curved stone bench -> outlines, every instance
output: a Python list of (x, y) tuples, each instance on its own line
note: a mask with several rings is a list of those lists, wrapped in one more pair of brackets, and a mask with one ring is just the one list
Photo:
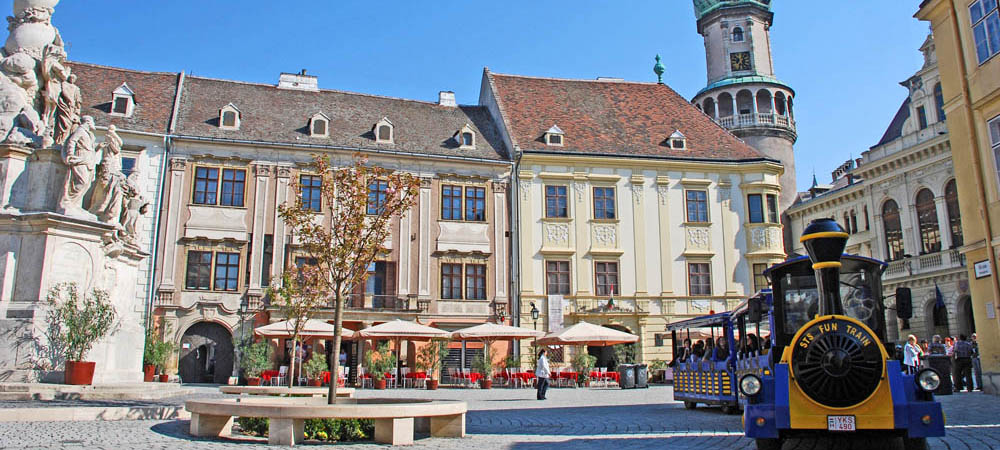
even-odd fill
[(243, 397), (232, 399), (187, 400), (184, 407), (191, 413), (190, 434), (201, 437), (230, 437), (234, 417), (269, 417), (269, 445), (295, 445), (304, 439), (304, 420), (309, 419), (373, 419), (375, 427), (375, 442), (394, 445), (413, 445), (413, 431), (429, 432), (433, 437), (465, 437), (466, 402), (447, 400), (399, 399), (338, 399), (336, 404), (329, 406), (324, 398), (306, 397)]
[[(328, 397), (328, 387), (298, 387), (262, 386), (220, 386), (220, 392), (227, 394), (240, 394), (257, 395), (303, 397)], [(337, 398), (352, 398), (355, 392), (354, 388), (337, 388)]]

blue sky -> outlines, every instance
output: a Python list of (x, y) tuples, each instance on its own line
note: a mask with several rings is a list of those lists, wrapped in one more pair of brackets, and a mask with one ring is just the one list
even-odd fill
[[(496, 72), (571, 78), (620, 77), (631, 80), (656, 81), (651, 69), (654, 55), (661, 54), (668, 69), (663, 80), (688, 98), (706, 84), (703, 39), (697, 34), (691, 0), (561, 1), (395, 1), (303, 0), (297, 1), (227, 0), (65, 0), (57, 7), (54, 21), (69, 44), (70, 59), (143, 70), (186, 71), (195, 75), (275, 84), (279, 73), (305, 69), (319, 77), (320, 87), (434, 101), (439, 90), (455, 90), (459, 103), (476, 104), (484, 65)], [(922, 59), (917, 49), (928, 33), (928, 25), (913, 18), (917, 0), (843, 0), (829, 3), (812, 0), (775, 0), (772, 42), (777, 76), (795, 89), (799, 139), (795, 147), (799, 189), (808, 187), (814, 169), (821, 183), (829, 181), (831, 170), (851, 156), (857, 157), (877, 142), (907, 92), (898, 84), (920, 68)]]

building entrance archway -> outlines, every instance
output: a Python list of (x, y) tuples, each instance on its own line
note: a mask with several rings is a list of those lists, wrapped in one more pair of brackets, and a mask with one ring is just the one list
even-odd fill
[(936, 301), (932, 299), (925, 307), (925, 324), (928, 336), (926, 337), (929, 341), (933, 335), (940, 335), (942, 338), (951, 335), (949, 327), (949, 314), (946, 305), (936, 305)]
[(959, 333), (969, 336), (976, 332), (973, 309), (970, 295), (964, 295), (958, 300), (956, 310)]
[(220, 324), (209, 322), (199, 322), (187, 329), (181, 339), (178, 367), (179, 374), (182, 382), (187, 383), (203, 383), (226, 384), (232, 373), (234, 352), (231, 332)]

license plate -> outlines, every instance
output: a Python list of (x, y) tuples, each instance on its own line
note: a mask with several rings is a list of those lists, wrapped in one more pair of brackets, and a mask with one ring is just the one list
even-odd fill
[(828, 431), (856, 431), (856, 421), (855, 416), (828, 416)]

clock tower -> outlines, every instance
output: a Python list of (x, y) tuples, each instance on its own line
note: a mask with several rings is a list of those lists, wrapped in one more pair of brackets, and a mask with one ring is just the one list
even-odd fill
[(793, 109), (794, 90), (775, 78), (769, 33), (774, 15), (771, 9), (771, 0), (694, 0), (697, 30), (704, 38), (707, 63), (707, 85), (694, 96), (691, 102), (722, 126), (768, 157), (780, 161), (785, 168), (780, 180), (781, 193), (778, 207), (782, 213), (793, 203), (797, 193), (793, 147), (797, 138)]

